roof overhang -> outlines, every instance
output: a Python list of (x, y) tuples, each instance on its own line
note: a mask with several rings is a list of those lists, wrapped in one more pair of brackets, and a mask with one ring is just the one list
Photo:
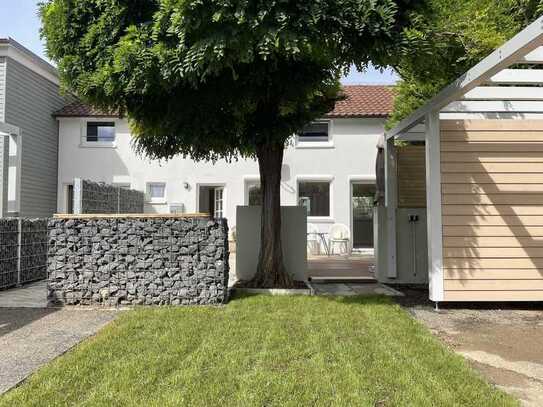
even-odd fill
[(386, 138), (406, 138), (409, 133), (421, 133), (412, 129), (419, 125), (423, 124), (428, 114), (445, 112), (450, 113), (492, 113), (497, 114), (522, 112), (527, 113), (543, 113), (543, 75), (543, 70), (507, 69), (513, 65), (520, 64), (543, 64), (543, 16), (532, 23), (522, 31), (440, 92), (428, 102), (403, 120), (395, 127), (386, 133)]
[(41, 76), (59, 86), (59, 76), (56, 68), (28, 49), (13, 39), (11, 38), (0, 38), (0, 57), (6, 57), (14, 60)]

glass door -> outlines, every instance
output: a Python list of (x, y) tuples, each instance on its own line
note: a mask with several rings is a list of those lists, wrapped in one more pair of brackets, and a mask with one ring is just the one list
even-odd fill
[(351, 204), (352, 212), (352, 224), (353, 246), (354, 249), (373, 248), (374, 244), (373, 239), (373, 205), (376, 189), (374, 184), (362, 184), (352, 183), (352, 190)]

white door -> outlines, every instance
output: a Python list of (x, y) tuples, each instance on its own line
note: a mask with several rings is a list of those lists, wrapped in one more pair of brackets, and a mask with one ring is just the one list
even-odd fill
[(224, 195), (224, 188), (222, 187), (216, 187), (214, 190), (214, 218), (223, 218)]

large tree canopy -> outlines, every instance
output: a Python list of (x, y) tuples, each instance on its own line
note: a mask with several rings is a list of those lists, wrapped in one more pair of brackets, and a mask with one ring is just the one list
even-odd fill
[(48, 53), (58, 63), (63, 83), (84, 100), (98, 106), (126, 113), (132, 122), (140, 149), (153, 157), (170, 158), (178, 154), (186, 154), (196, 159), (254, 154), (256, 144), (287, 137), (304, 124), (330, 109), (337, 97), (339, 75), (353, 63), (362, 69), (370, 60), (379, 67), (393, 63), (403, 20), (402, 12), (408, 0), (323, 0), (319, 1), (271, 0), (253, 1), (243, 0), (51, 0), (42, 4), (43, 31)]
[(543, 13), (543, 0), (464, 0), (460, 1), (440, 0), (426, 0), (409, 13), (409, 28), (405, 30), (402, 55), (395, 68), (401, 79), (398, 85), (398, 95), (396, 99), (394, 112), (388, 124), (389, 128), (422, 105), (444, 87), (473, 66)]
[(339, 77), (353, 64), (362, 70), (370, 61), (377, 66), (394, 65), (398, 56), (408, 7), (414, 0), (47, 0), (40, 6), (48, 55), (58, 63), (63, 85), (82, 99), (96, 106), (126, 114), (131, 122), (137, 150), (153, 158), (171, 158), (178, 155), (187, 156), (197, 160), (254, 156), (258, 158), (263, 193), (262, 242), (256, 285), (281, 286), (292, 284), (284, 272), (280, 234), (280, 179), (284, 145), (289, 137), (307, 123), (331, 110), (340, 93)]

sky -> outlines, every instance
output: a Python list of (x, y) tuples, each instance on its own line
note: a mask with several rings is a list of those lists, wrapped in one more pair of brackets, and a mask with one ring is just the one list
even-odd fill
[[(44, 50), (44, 47), (39, 35), (40, 21), (37, 14), (37, 6), (38, 0), (0, 0), (0, 38), (11, 37), (38, 55), (47, 60)], [(371, 67), (364, 72), (357, 72), (354, 68), (348, 76), (342, 79), (343, 84), (394, 84), (398, 77), (390, 70), (382, 72)]]

